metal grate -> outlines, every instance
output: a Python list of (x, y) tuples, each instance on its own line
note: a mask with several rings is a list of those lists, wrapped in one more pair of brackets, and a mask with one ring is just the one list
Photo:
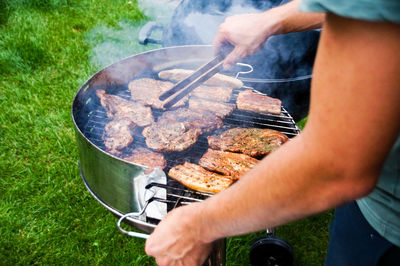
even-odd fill
[[(247, 112), (236, 109), (228, 116), (224, 119), (222, 128), (209, 133), (200, 135), (198, 140), (194, 146), (187, 150), (179, 152), (168, 152), (163, 154), (167, 162), (167, 166), (164, 172), (167, 173), (171, 167), (181, 164), (185, 162), (197, 163), (208, 148), (207, 136), (235, 127), (252, 127), (273, 129), (281, 132), (291, 138), (299, 134), (300, 132), (293, 119), (287, 111), (282, 107), (281, 115), (269, 115)], [(150, 201), (156, 201), (167, 204), (167, 212), (177, 207), (195, 202), (202, 201), (213, 194), (197, 192), (186, 188), (178, 182), (172, 179), (168, 178), (166, 185), (157, 183), (151, 183), (146, 186), (146, 190), (154, 187), (166, 189), (166, 198), (161, 198), (153, 197)], [(83, 133), (92, 143), (106, 152), (102, 137), (105, 125), (110, 121), (96, 96), (94, 100), (98, 102), (88, 115), (88, 119), (86, 124), (82, 131)], [(135, 136), (133, 143), (123, 150), (123, 156), (128, 154), (137, 147), (146, 147), (145, 138), (140, 134)], [(125, 86), (119, 89), (113, 90), (114, 94), (126, 99), (130, 100), (130, 92)], [(241, 90), (234, 90), (230, 103), (235, 103), (238, 94)], [(153, 116), (156, 118), (162, 115), (163, 111), (153, 109)], [(146, 221), (156, 225), (160, 220), (146, 217)]]

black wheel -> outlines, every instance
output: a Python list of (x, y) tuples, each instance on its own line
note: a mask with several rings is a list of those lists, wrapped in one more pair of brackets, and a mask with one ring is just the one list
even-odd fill
[(252, 245), (250, 251), (250, 259), (251, 265), (256, 266), (293, 266), (293, 250), (289, 243), (282, 239), (278, 237), (274, 236), (269, 236), (256, 240)]

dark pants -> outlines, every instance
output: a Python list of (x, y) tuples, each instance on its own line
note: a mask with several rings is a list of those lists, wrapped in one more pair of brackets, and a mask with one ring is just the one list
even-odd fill
[(330, 238), (325, 266), (352, 266), (387, 265), (400, 266), (400, 247), (396, 246), (392, 244), (382, 237), (371, 227), (362, 214), (355, 202), (351, 202), (336, 209), (334, 218), (329, 228)]

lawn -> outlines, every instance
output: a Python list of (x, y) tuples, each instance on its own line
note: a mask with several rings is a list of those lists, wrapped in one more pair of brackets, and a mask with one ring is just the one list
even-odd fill
[[(144, 254), (144, 241), (120, 234), (116, 226), (116, 218), (92, 198), (84, 186), (79, 174), (77, 150), (71, 116), (71, 104), (75, 94), (84, 81), (105, 65), (126, 56), (157, 47), (153, 46), (139, 46), (136, 39), (138, 28), (147, 20), (134, 1), (120, 0), (0, 0), (0, 206), (0, 265), (29, 264), (92, 264), (111, 265), (115, 264), (154, 265), (154, 260)], [(277, 228), (276, 234), (291, 243), (294, 248), (296, 265), (322, 265), (328, 240), (327, 227), (333, 213), (328, 212), (304, 220)], [(248, 265), (248, 253), (251, 243), (264, 232), (228, 239), (227, 256), (227, 265)]]

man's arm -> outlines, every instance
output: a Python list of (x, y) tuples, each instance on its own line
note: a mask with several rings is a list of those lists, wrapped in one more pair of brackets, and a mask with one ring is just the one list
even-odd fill
[(272, 35), (316, 29), (321, 27), (325, 17), (325, 13), (305, 13), (297, 10), (301, 0), (295, 0), (286, 4), (269, 10), (262, 13), (245, 14), (235, 15), (227, 18), (220, 26), (214, 41), (215, 53), (224, 42), (229, 42), (236, 47), (229, 56), (225, 59), (224, 67), (229, 68), (240, 59), (254, 53), (261, 48), (267, 39)]
[(172, 212), (160, 223), (146, 243), (146, 253), (156, 257), (158, 263), (183, 262), (200, 263), (206, 256), (211, 242), (219, 238), (252, 232), (281, 225), (332, 208), (345, 202), (359, 198), (369, 193), (375, 186), (383, 163), (400, 130), (400, 74), (400, 56), (397, 51), (400, 46), (400, 26), (388, 23), (378, 23), (347, 19), (329, 14), (325, 22), (316, 59), (311, 98), (311, 106), (308, 123), (302, 133), (265, 158), (234, 185), (222, 192), (202, 202), (179, 208)]

